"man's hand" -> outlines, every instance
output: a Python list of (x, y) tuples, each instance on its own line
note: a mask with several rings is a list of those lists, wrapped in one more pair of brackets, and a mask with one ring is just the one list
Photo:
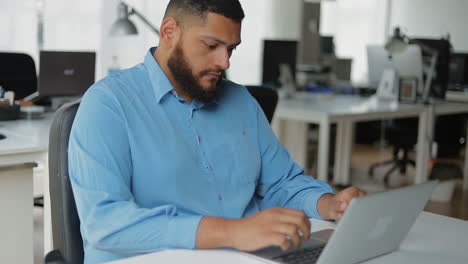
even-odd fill
[(361, 197), (366, 195), (367, 193), (353, 186), (345, 189), (335, 195), (330, 194), (326, 194), (321, 197), (318, 203), (318, 209), (320, 216), (325, 219), (330, 220), (340, 220), (351, 201), (353, 199), (357, 197)]
[(212, 217), (203, 217), (198, 228), (197, 236), (196, 247), (200, 249), (216, 248), (221, 247), (230, 247), (245, 251), (253, 251), (270, 246), (276, 246), (281, 247), (284, 251), (291, 247), (291, 242), (295, 247), (299, 247), (301, 240), (308, 240), (310, 237), (310, 223), (308, 218), (303, 211), (279, 207), (276, 207), (261, 211), (249, 217), (240, 219), (228, 219)]
[(247, 251), (252, 251), (270, 246), (278, 246), (285, 250), (291, 247), (289, 238), (295, 247), (299, 247), (302, 240), (308, 240), (310, 237), (310, 223), (308, 218), (303, 211), (278, 207), (261, 211), (254, 215), (249, 217), (237, 220), (233, 224), (231, 228), (232, 240), (234, 247), (240, 250)]

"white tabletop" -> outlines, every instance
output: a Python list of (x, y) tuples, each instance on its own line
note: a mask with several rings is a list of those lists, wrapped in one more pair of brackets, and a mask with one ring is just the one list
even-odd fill
[(380, 115), (385, 114), (385, 118), (389, 118), (403, 116), (418, 116), (424, 109), (424, 105), (420, 104), (404, 103), (400, 103), (397, 101), (380, 100), (375, 97), (363, 97), (355, 95), (337, 95), (302, 93), (296, 93), (293, 97), (288, 99), (284, 98), (279, 101), (275, 114), (278, 118), (297, 119), (295, 120), (314, 122), (320, 121), (323, 115), (327, 115), (330, 121), (336, 121), (343, 117), (350, 118), (357, 120), (371, 120)]
[[(453, 264), (458, 263), (468, 263), (468, 222), (426, 212), (422, 212), (398, 250), (389, 254), (364, 262), (369, 264), (390, 263), (423, 263), (427, 264), (434, 263), (440, 264), (441, 263)], [(137, 264), (170, 263), (198, 263), (202, 264), (219, 263), (233, 264), (236, 263), (265, 263), (247, 255), (231, 250), (218, 249), (220, 250), (167, 250), (122, 260), (113, 262), (113, 264)], [(328, 228), (335, 228), (335, 223), (312, 219), (312, 232)]]
[(47, 151), (49, 139), (49, 132), (54, 113), (47, 113), (44, 118), (28, 120), (29, 119), (23, 119), (11, 121), (0, 121), (0, 134), (6, 135), (6, 139), (0, 140), (0, 156), (16, 153), (43, 151)]

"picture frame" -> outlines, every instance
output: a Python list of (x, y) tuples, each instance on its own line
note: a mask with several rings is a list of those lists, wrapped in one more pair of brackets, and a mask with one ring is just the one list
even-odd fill
[(418, 82), (418, 78), (413, 76), (404, 76), (400, 78), (399, 87), (399, 94), (398, 92), (399, 97), (399, 101), (404, 102), (408, 102), (412, 103), (416, 102), (417, 98)]

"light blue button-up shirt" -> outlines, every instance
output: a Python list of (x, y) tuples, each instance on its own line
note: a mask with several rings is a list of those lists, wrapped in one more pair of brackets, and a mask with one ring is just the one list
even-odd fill
[(180, 98), (152, 55), (155, 49), (151, 49), (146, 56), (144, 63), (106, 78), (93, 85), (84, 96), (73, 124), (69, 144), (69, 169), (72, 186), (80, 219), (85, 255), (85, 263), (97, 263), (169, 248), (194, 248), (198, 226), (202, 216), (213, 216), (227, 218), (241, 218), (254, 214), (263, 209), (280, 206), (303, 210), (311, 217), (320, 218), (316, 207), (318, 199), (324, 194), (332, 192), (331, 188), (325, 183), (303, 174), (303, 170), (292, 160), (288, 152), (277, 140), (259, 105), (244, 87), (228, 81), (223, 81), (221, 90), (213, 103), (204, 104), (195, 100), (190, 104)]

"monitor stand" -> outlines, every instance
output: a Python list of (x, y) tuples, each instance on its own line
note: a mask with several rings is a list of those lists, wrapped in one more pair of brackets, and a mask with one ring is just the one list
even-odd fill
[(63, 105), (67, 103), (72, 102), (81, 98), (81, 96), (62, 96), (58, 97), (51, 97), (51, 108), (54, 112), (55, 111)]

